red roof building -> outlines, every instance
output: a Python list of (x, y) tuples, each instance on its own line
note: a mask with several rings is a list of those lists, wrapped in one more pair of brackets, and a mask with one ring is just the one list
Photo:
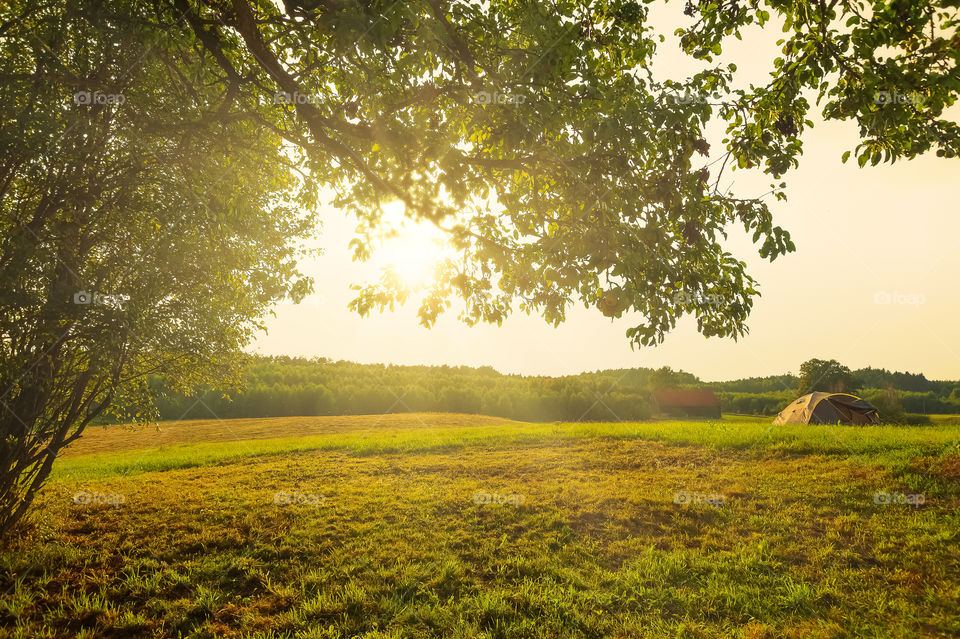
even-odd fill
[(660, 390), (653, 393), (653, 398), (659, 413), (667, 415), (693, 417), (704, 417), (721, 418), (720, 400), (712, 390)]

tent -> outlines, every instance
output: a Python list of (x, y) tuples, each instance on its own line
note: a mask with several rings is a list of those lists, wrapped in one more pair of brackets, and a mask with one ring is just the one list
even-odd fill
[(814, 392), (798, 398), (777, 415), (773, 422), (774, 425), (785, 424), (833, 424), (838, 423), (859, 425), (879, 423), (878, 409), (868, 402), (856, 396), (844, 393)]

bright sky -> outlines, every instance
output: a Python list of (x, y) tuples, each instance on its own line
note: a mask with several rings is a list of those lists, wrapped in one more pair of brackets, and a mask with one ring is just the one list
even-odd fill
[[(562, 375), (597, 369), (672, 366), (711, 381), (797, 371), (801, 362), (812, 357), (837, 359), (853, 368), (872, 366), (923, 373), (933, 379), (960, 379), (960, 208), (957, 203), (960, 162), (932, 156), (859, 170), (854, 159), (842, 165), (839, 157), (857, 144), (857, 128), (854, 122), (821, 123), (806, 132), (800, 168), (787, 174), (788, 202), (771, 203), (776, 222), (791, 232), (798, 251), (771, 263), (761, 260), (748, 239), (732, 231), (730, 247), (760, 283), (761, 294), (749, 319), (750, 335), (739, 341), (702, 338), (691, 318), (685, 318), (661, 346), (632, 350), (624, 334), (632, 324), (630, 316), (613, 321), (580, 305), (573, 308), (563, 326), (555, 329), (537, 317), (516, 314), (499, 326), (466, 327), (449, 312), (430, 330), (418, 326), (415, 301), (396, 311), (362, 318), (346, 309), (354, 295), (349, 284), (375, 280), (381, 266), (392, 263), (407, 280), (429, 277), (428, 256), (436, 252), (424, 229), (412, 229), (392, 242), (372, 264), (352, 263), (347, 246), (357, 222), (334, 208), (324, 208), (321, 243), (326, 253), (304, 268), (317, 279), (317, 293), (298, 306), (282, 304), (253, 348), (259, 353), (330, 357), (367, 363), (489, 365), (504, 373)], [(728, 48), (723, 59), (738, 63), (740, 74), (759, 84), (773, 63), (772, 44), (781, 34), (776, 28), (749, 36), (736, 48)], [(674, 51), (669, 38), (657, 60), (657, 75), (685, 75), (697, 67)], [(771, 179), (752, 180), (746, 173), (733, 173), (734, 192), (747, 197), (764, 192)], [(667, 20), (660, 9), (653, 20)], [(681, 5), (673, 3), (666, 9), (676, 12)]]

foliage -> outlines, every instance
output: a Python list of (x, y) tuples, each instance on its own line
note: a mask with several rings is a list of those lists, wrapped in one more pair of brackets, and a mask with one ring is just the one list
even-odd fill
[(196, 397), (170, 392), (159, 377), (152, 382), (161, 416), (165, 419), (180, 419), (314, 415), (376, 414), (431, 411), (483, 414), (527, 421), (615, 421), (645, 419), (651, 415), (651, 404), (647, 386), (648, 371), (641, 369), (597, 372), (557, 378), (503, 375), (489, 368), (363, 365), (350, 362), (281, 357), (255, 360), (243, 391), (230, 394), (225, 388), (214, 388)]
[(774, 375), (766, 377), (756, 377), (725, 381), (713, 382), (709, 385), (717, 390), (750, 394), (787, 391), (793, 392), (797, 388), (799, 380), (796, 376), (788, 373), (783, 375)]
[(822, 360), (813, 358), (801, 364), (797, 393), (801, 395), (816, 391), (829, 392), (841, 392), (855, 394), (862, 385), (861, 381), (853, 374), (849, 368), (834, 360)]
[(726, 413), (753, 415), (775, 415), (796, 398), (796, 391), (787, 391), (754, 393), (750, 392), (738, 392), (720, 391), (718, 395), (721, 401), (722, 410)]
[[(217, 386), (197, 395), (172, 391), (159, 376), (151, 379), (151, 386), (162, 420), (287, 416), (380, 414), (431, 411), (482, 414), (526, 421), (615, 421), (645, 419), (653, 413), (650, 390), (676, 388), (709, 389), (717, 391), (724, 414), (775, 415), (797, 397), (797, 377), (785, 375), (720, 382), (704, 382), (692, 374), (665, 367), (655, 370), (641, 368), (598, 371), (554, 378), (500, 374), (490, 367), (410, 366), (366, 364), (321, 359), (253, 357), (248, 373), (239, 387)], [(905, 419), (904, 411), (912, 413), (960, 413), (960, 402), (941, 394), (896, 391), (903, 408), (890, 414), (892, 422)], [(866, 388), (862, 395), (871, 402), (882, 391)], [(957, 382), (931, 382), (948, 391)]]
[[(694, 314), (701, 334), (740, 337), (757, 291), (744, 263), (724, 248), (727, 231), (738, 226), (751, 236), (761, 256), (771, 260), (795, 248), (787, 232), (776, 225), (765, 197), (740, 197), (718, 186), (724, 170), (756, 168), (774, 180), (769, 193), (776, 200), (785, 198), (783, 174), (797, 164), (810, 105), (804, 91), (818, 91), (826, 118), (856, 118), (861, 127), (860, 163), (911, 157), (932, 149), (952, 158), (960, 147), (960, 130), (941, 116), (958, 94), (955, 2), (858, 2), (688, 2), (689, 25), (681, 30), (683, 51), (702, 61), (702, 69), (689, 77), (656, 78), (651, 61), (664, 36), (649, 20), (648, 2), (558, 0), (547, 3), (353, 0), (339, 2), (174, 0), (168, 16), (185, 16), (225, 87), (238, 86), (264, 103), (258, 113), (309, 154), (314, 172), (337, 191), (336, 204), (354, 212), (362, 224), (353, 246), (358, 260), (367, 257), (386, 202), (403, 202), (407, 216), (448, 229), (457, 252), (420, 300), (421, 321), (430, 326), (457, 296), (465, 302), (461, 317), (468, 322), (499, 322), (515, 307), (558, 324), (577, 302), (615, 318), (628, 313), (639, 322), (626, 332), (633, 344), (659, 343), (681, 315)], [(736, 66), (715, 62), (727, 37), (740, 37), (744, 27), (779, 22), (787, 34), (769, 86), (736, 89)], [(393, 273), (361, 290), (351, 306), (362, 314), (406, 300), (411, 293)], [(723, 152), (711, 156), (706, 128), (717, 121), (728, 125)], [(900, 95), (921, 96), (914, 104), (900, 101)], [(881, 93), (896, 99), (880, 104)]]
[(662, 368), (650, 371), (648, 375), (647, 387), (652, 391), (690, 387), (696, 386), (700, 384), (700, 380), (693, 375), (682, 371), (674, 371), (669, 367), (662, 367)]
[(723, 41), (732, 36), (741, 39), (745, 26), (754, 25), (782, 26), (781, 55), (774, 60), (769, 85), (742, 93), (741, 110), (731, 115), (728, 133), (740, 164), (767, 162), (769, 170), (782, 170), (795, 161), (800, 149), (796, 134), (811, 123), (806, 117), (811, 107), (806, 92), (816, 92), (816, 103), (825, 119), (856, 119), (862, 139), (855, 152), (859, 166), (914, 157), (935, 148), (938, 156), (956, 157), (960, 152), (957, 123), (943, 118), (944, 110), (955, 103), (960, 87), (960, 42), (958, 4), (955, 0), (837, 0), (830, 2), (787, 2), (780, 0), (753, 2), (690, 0), (686, 11), (698, 21), (682, 31), (683, 46), (689, 54), (708, 61), (721, 54)]
[(921, 373), (915, 374), (907, 372), (892, 372), (885, 369), (865, 368), (854, 371), (855, 377), (863, 382), (864, 387), (877, 388), (887, 388), (892, 387), (901, 391), (920, 392), (933, 392), (939, 396), (948, 397), (955, 386), (956, 382), (947, 381), (929, 380)]
[(897, 390), (892, 387), (886, 389), (870, 392), (864, 394), (864, 398), (877, 408), (880, 416), (883, 421), (887, 423), (905, 423), (905, 414), (900, 396)]
[(294, 179), (277, 135), (223, 113), (229, 103), (199, 65), (187, 71), (175, 34), (149, 27), (145, 5), (133, 15), (127, 2), (94, 3), (82, 11), (75, 3), (5, 3), (0, 40), (4, 79), (0, 86), (0, 323), (0, 534), (8, 530), (27, 508), (60, 450), (80, 435), (87, 424), (112, 409), (117, 419), (150, 419), (147, 374), (162, 374), (174, 390), (239, 377), (239, 349), (249, 342), (268, 306), (287, 295), (297, 298), (309, 290), (309, 282), (296, 273), (297, 239), (312, 229), (310, 183)]

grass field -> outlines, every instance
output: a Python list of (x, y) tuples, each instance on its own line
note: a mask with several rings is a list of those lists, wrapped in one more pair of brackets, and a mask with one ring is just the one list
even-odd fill
[(474, 416), (428, 414), (379, 416), (180, 422), (149, 431), (115, 427), (93, 429), (59, 460), (28, 527), (0, 551), (0, 634), (15, 637), (960, 637), (960, 424), (937, 424), (925, 427), (772, 427), (767, 420), (601, 424), (527, 424)]

